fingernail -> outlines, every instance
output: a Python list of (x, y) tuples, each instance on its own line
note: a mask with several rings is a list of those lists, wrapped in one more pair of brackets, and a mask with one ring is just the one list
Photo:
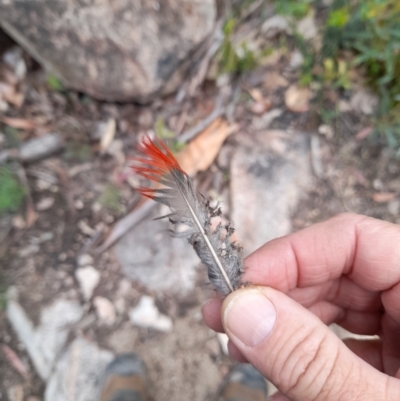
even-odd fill
[(259, 345), (269, 334), (275, 325), (276, 317), (276, 310), (273, 304), (259, 290), (245, 291), (238, 294), (228, 305), (224, 313), (224, 325), (228, 331), (235, 336), (246, 345), (252, 347)]

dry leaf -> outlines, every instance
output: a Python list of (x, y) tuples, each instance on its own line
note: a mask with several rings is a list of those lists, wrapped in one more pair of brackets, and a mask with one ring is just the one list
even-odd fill
[(7, 125), (13, 128), (25, 130), (31, 130), (35, 128), (36, 124), (31, 120), (30, 120), (19, 118), (1, 117), (1, 121)]
[(287, 90), (285, 94), (285, 101), (286, 107), (290, 110), (294, 112), (304, 112), (308, 111), (309, 107), (309, 102), (312, 96), (311, 90), (308, 88), (301, 88), (295, 84), (290, 86)]
[(198, 172), (206, 170), (211, 165), (218, 154), (223, 143), (227, 137), (238, 129), (238, 125), (229, 125), (226, 121), (221, 118), (218, 118), (193, 140), (188, 145), (184, 150), (177, 155), (177, 159), (181, 167), (188, 175), (192, 176)]
[(148, 199), (145, 199), (131, 212), (116, 222), (112, 227), (108, 233), (104, 241), (95, 251), (98, 254), (102, 253), (111, 246), (130, 230), (147, 216), (156, 205), (156, 203)]
[(249, 93), (255, 102), (262, 102), (264, 99), (262, 92), (258, 89), (251, 89), (250, 88)]
[(107, 150), (114, 138), (116, 130), (116, 122), (114, 118), (110, 118), (108, 121), (102, 134), (100, 145), (100, 152), (103, 153)]
[(373, 201), (377, 203), (385, 203), (395, 199), (396, 195), (395, 193), (383, 192), (377, 192), (372, 195), (372, 197)]
[(286, 87), (290, 84), (289, 83), (285, 78), (276, 71), (272, 71), (268, 73), (267, 73), (265, 78), (264, 80), (263, 87), (269, 92), (267, 93), (272, 93), (276, 91), (276, 90), (280, 88)]
[(23, 377), (27, 380), (29, 374), (28, 370), (26, 366), (15, 352), (9, 347), (5, 344), (2, 344), (1, 347), (4, 354), (6, 358), (17, 372)]
[(38, 217), (38, 215), (35, 210), (33, 204), (32, 199), (28, 197), (27, 202), (26, 214), (25, 218), (26, 224), (26, 228), (28, 228), (32, 227), (34, 223), (35, 223)]
[(366, 138), (370, 135), (373, 130), (373, 128), (371, 127), (365, 127), (362, 129), (356, 134), (355, 139), (360, 141)]

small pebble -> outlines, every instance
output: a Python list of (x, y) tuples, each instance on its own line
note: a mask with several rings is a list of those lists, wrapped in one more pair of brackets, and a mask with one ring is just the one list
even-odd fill
[(85, 266), (92, 265), (94, 261), (92, 256), (88, 254), (83, 254), (78, 257), (77, 262), (79, 267), (83, 267)]
[(55, 199), (52, 197), (43, 197), (36, 205), (36, 210), (39, 211), (45, 211), (49, 209), (54, 205)]
[(78, 210), (82, 210), (84, 208), (84, 204), (82, 200), (78, 199), (77, 199), (74, 204), (76, 209)]

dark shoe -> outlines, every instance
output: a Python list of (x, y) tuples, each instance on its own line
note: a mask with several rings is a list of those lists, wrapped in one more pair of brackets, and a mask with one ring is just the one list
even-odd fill
[(137, 354), (122, 354), (118, 356), (107, 366), (104, 374), (103, 385), (100, 397), (100, 401), (147, 401), (147, 390), (146, 386), (147, 382), (147, 374), (145, 365), (142, 359)]
[(228, 376), (222, 388), (220, 395), (220, 401), (264, 401), (268, 394), (267, 383), (265, 379), (255, 368), (248, 364), (238, 364)]

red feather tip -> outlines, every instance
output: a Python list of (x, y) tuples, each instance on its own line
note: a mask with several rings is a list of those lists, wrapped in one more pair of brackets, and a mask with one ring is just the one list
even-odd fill
[[(165, 144), (165, 143), (158, 139), (154, 140), (146, 136), (139, 145), (138, 148), (139, 152), (148, 158), (134, 157), (133, 162), (142, 164), (132, 166), (133, 171), (137, 174), (149, 180), (158, 182), (161, 177), (167, 174), (172, 170), (176, 169), (184, 173), (175, 157)], [(154, 194), (154, 189), (148, 188), (138, 188), (137, 190), (143, 195), (152, 199)]]

